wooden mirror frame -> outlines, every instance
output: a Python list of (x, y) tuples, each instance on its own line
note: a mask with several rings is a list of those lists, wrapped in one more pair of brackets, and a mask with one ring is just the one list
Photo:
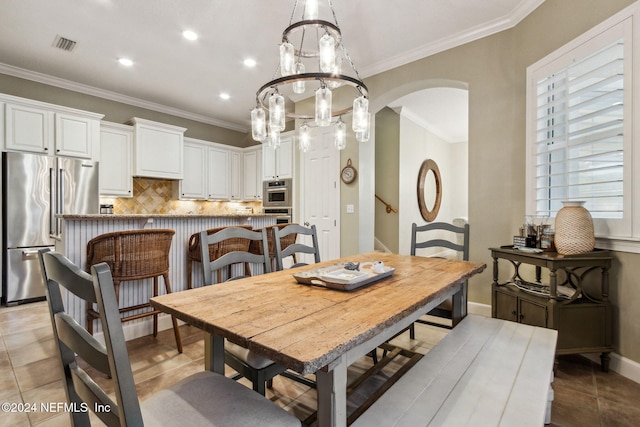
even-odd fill
[[(422, 164), (419, 171), (417, 189), (418, 204), (422, 216), (425, 221), (430, 222), (434, 221), (436, 218), (440, 208), (442, 195), (441, 178), (439, 169), (436, 163), (431, 159), (427, 159)], [(426, 206), (424, 190), (426, 177), (429, 171), (432, 171), (435, 179), (436, 196), (434, 205), (431, 210)]]

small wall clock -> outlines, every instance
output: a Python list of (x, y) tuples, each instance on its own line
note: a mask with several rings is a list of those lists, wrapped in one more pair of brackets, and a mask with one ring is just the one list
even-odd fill
[(354, 166), (353, 167), (350, 157), (347, 162), (347, 165), (342, 169), (341, 173), (341, 177), (342, 181), (346, 184), (350, 184), (351, 183), (356, 179), (357, 175), (357, 171)]

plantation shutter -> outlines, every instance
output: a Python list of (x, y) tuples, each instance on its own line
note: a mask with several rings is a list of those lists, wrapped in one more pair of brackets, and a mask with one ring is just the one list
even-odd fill
[(553, 216), (562, 206), (562, 200), (583, 200), (594, 218), (622, 219), (624, 190), (623, 181), (624, 69), (623, 40), (621, 39), (537, 81), (536, 140), (535, 148), (536, 162), (536, 216)]

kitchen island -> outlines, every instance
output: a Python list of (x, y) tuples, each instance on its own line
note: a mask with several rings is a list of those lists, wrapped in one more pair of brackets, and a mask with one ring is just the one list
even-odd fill
[[(170, 279), (173, 292), (185, 290), (187, 275), (191, 274), (194, 288), (202, 285), (202, 275), (199, 263), (192, 273), (187, 271), (187, 251), (188, 241), (191, 235), (207, 229), (225, 226), (250, 225), (256, 229), (276, 224), (276, 216), (261, 214), (212, 215), (132, 214), (94, 214), (92, 215), (61, 215), (62, 227), (62, 236), (56, 243), (56, 250), (63, 253), (75, 264), (86, 270), (86, 249), (88, 241), (101, 234), (120, 231), (146, 229), (174, 229), (175, 233), (170, 253)], [(128, 282), (123, 282), (120, 294), (120, 298), (124, 305), (134, 305), (139, 301), (148, 299), (151, 286), (127, 286)], [(129, 339), (149, 334), (151, 330), (151, 318), (125, 324), (125, 336)], [(85, 308), (83, 302), (68, 294), (66, 302), (73, 317), (85, 326)], [(166, 319), (161, 319), (161, 328), (170, 327), (170, 318), (165, 315)], [(101, 331), (100, 327), (96, 324), (96, 331)]]

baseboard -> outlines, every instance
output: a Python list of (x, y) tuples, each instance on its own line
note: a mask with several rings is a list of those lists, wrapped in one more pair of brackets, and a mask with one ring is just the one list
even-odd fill
[[(640, 363), (634, 361), (612, 352), (610, 355), (610, 370), (615, 372), (637, 383), (640, 383)], [(487, 317), (491, 317), (491, 305), (471, 302), (468, 302), (468, 313), (472, 314), (481, 315)], [(600, 353), (590, 353), (581, 355), (599, 364), (600, 364)]]
[[(634, 361), (612, 352), (610, 355), (610, 370), (611, 370), (635, 382), (640, 384), (640, 363)], [(600, 353), (590, 353), (588, 354), (583, 354), (583, 356), (599, 364), (600, 364)]]
[(392, 253), (392, 251), (378, 239), (376, 238), (374, 238), (374, 250), (377, 251), (389, 253)]
[(468, 302), (467, 306), (467, 310), (469, 314), (481, 315), (482, 316), (487, 317), (491, 317), (492, 316), (491, 305), (483, 304), (472, 302)]

